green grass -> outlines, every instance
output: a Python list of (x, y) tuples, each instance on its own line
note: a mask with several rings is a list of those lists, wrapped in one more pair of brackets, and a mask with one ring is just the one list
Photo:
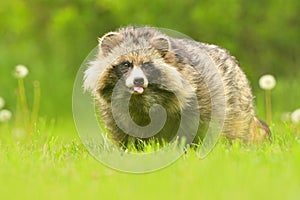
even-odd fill
[[(144, 174), (131, 174), (118, 172), (99, 163), (85, 150), (71, 124), (59, 123), (53, 126), (45, 122), (40, 122), (41, 126), (36, 128), (36, 134), (29, 140), (16, 140), (11, 134), (8, 126), (0, 126), (0, 199), (115, 199), (222, 199), (300, 199), (300, 139), (295, 136), (300, 129), (294, 125), (277, 123), (272, 127), (274, 134), (272, 143), (266, 143), (260, 146), (255, 145), (247, 146), (237, 142), (231, 145), (226, 144), (226, 142), (220, 142), (207, 158), (199, 160), (194, 150), (190, 150), (177, 161), (168, 167), (152, 173)], [(69, 137), (62, 136), (65, 132), (69, 132)]]
[[(167, 167), (151, 173), (141, 174), (132, 174), (116, 171), (100, 163), (89, 154), (81, 142), (71, 118), (61, 118), (54, 120), (39, 118), (36, 126), (30, 121), (30, 127), (34, 127), (32, 134), (23, 134), (28, 126), (24, 125), (21, 112), (17, 110), (15, 119), (7, 123), (0, 123), (0, 199), (250, 199), (300, 199), (300, 124), (296, 125), (290, 122), (283, 122), (281, 118), (282, 112), (290, 112), (299, 107), (300, 94), (292, 91), (298, 91), (299, 80), (278, 80), (278, 84), (272, 93), (273, 109), (272, 142), (267, 142), (261, 145), (247, 145), (237, 142), (230, 145), (225, 141), (220, 140), (211, 153), (204, 160), (199, 160), (196, 150), (191, 149), (174, 163)], [(265, 118), (264, 101), (264, 95), (262, 89), (254, 92), (257, 96), (257, 113), (263, 119)], [(147, 146), (147, 152), (155, 149)], [(293, 98), (288, 98), (289, 94), (293, 94)]]

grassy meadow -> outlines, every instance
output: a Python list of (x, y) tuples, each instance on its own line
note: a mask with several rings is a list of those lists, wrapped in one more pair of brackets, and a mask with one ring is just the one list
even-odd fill
[[(261, 145), (248, 145), (238, 142), (231, 144), (225, 141), (220, 141), (210, 154), (203, 160), (198, 159), (196, 150), (191, 149), (174, 163), (167, 167), (155, 172), (143, 174), (133, 174), (120, 172), (103, 165), (91, 156), (84, 147), (77, 134), (72, 118), (50, 119), (39, 117), (31, 130), (30, 134), (24, 129), (29, 126), (23, 122), (23, 113), (21, 108), (14, 120), (0, 123), (0, 199), (137, 199), (154, 199), (158, 198), (165, 199), (185, 199), (189, 198), (206, 199), (296, 199), (300, 198), (300, 124), (293, 123), (289, 120), (284, 121), (281, 119), (284, 112), (278, 108), (284, 108), (285, 104), (293, 103), (292, 99), (283, 99), (297, 89), (298, 83), (292, 84), (285, 80), (277, 80), (277, 85), (272, 92), (273, 112), (273, 121), (271, 127), (273, 133), (272, 140)], [(257, 110), (264, 118), (264, 91), (258, 90), (257, 101)], [(295, 97), (300, 99), (298, 92)]]
[[(85, 0), (71, 1), (5, 0), (0, 2), (0, 167), (0, 200), (26, 199), (99, 199), (103, 200), (110, 199), (199, 199), (250, 200), (254, 199), (295, 200), (300, 199), (300, 122), (291, 118), (291, 113), (300, 108), (300, 73), (299, 69), (300, 35), (299, 16), (300, 0), (274, 0), (258, 1), (234, 0), (200, 1), (195, 0), (179, 1), (149, 0), (111, 1), (107, 0), (95, 1)], [(72, 91), (75, 78), (80, 66), (91, 50), (97, 46), (97, 38), (108, 32), (129, 24), (138, 25), (147, 25), (175, 30), (199, 41), (215, 44), (226, 48), (237, 58), (250, 81), (255, 97), (256, 113), (263, 120), (271, 120), (270, 125), (273, 134), (271, 140), (259, 145), (247, 145), (237, 141), (231, 144), (224, 140), (219, 140), (216, 146), (205, 159), (199, 160), (196, 149), (190, 149), (174, 163), (155, 172), (140, 174), (125, 173), (110, 168), (96, 160), (85, 148), (78, 134), (73, 120), (72, 105)], [(265, 74), (272, 74), (276, 79), (276, 85), (267, 95), (259, 85), (259, 78)]]

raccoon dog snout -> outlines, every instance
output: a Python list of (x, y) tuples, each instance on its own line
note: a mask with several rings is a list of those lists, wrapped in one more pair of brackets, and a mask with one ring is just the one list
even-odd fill
[(133, 67), (132, 71), (131, 71), (126, 79), (126, 86), (131, 88), (134, 87), (144, 87), (144, 88), (148, 86), (148, 80), (143, 71), (140, 67)]
[(144, 79), (145, 78), (141, 77), (142, 78), (138, 77), (136, 78), (135, 78), (133, 82), (134, 84), (134, 86), (142, 87), (144, 84)]

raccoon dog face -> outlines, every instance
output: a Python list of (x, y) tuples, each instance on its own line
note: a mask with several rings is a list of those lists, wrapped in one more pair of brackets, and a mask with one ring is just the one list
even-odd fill
[(142, 28), (128, 27), (117, 32), (111, 32), (103, 36), (99, 41), (99, 53), (98, 57), (86, 71), (84, 84), (85, 88), (91, 90), (95, 96), (104, 100), (108, 103), (111, 101), (111, 95), (118, 82), (118, 88), (124, 93), (131, 93), (134, 104), (141, 106), (136, 109), (142, 109), (142, 107), (150, 107), (151, 104), (158, 103), (168, 109), (168, 107), (175, 112), (184, 107), (192, 91), (186, 85), (186, 81), (173, 63), (177, 63), (175, 54), (172, 51), (172, 42), (170, 38), (152, 28)]

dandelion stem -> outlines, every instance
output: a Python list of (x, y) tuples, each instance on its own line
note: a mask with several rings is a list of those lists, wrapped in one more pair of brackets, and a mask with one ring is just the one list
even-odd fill
[(266, 114), (267, 122), (269, 125), (272, 121), (272, 116), (271, 101), (271, 90), (265, 90), (266, 107)]
[(28, 106), (26, 96), (24, 84), (24, 82), (22, 78), (18, 78), (18, 91), (20, 102), (20, 106), (24, 116), (23, 116), (24, 118), (24, 122), (27, 127), (28, 127), (29, 119), (30, 115), (29, 117), (29, 113)]
[(35, 81), (33, 84), (34, 90), (34, 95), (32, 111), (31, 116), (31, 125), (34, 126), (35, 126), (36, 122), (38, 119), (38, 115), (40, 104), (40, 85), (39, 81)]

